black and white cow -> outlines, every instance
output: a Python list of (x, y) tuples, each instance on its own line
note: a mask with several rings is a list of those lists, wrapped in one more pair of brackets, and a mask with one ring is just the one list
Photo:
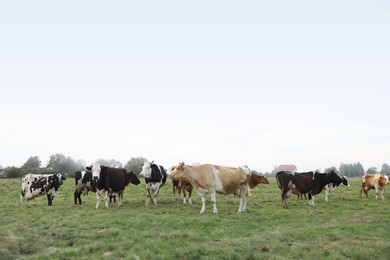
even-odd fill
[(286, 171), (281, 171), (276, 174), (276, 179), (278, 186), (282, 191), (282, 197), (283, 207), (287, 209), (288, 207), (285, 200), (293, 194), (303, 194), (308, 193), (309, 197), (309, 204), (314, 206), (315, 195), (320, 193), (328, 183), (335, 183), (339, 185), (342, 181), (342, 179), (333, 169), (329, 173), (307, 172), (298, 174)]
[(77, 171), (75, 174), (75, 184), (76, 186), (74, 194), (74, 204), (77, 205), (77, 201), (80, 205), (82, 204), (81, 195), (81, 194), (86, 195), (90, 192), (88, 191), (96, 192), (96, 182), (94, 181), (93, 180), (91, 171)]
[(22, 187), (20, 195), (20, 199), (19, 206), (22, 206), (23, 198), (26, 198), (27, 202), (27, 206), (29, 207), (29, 201), (39, 196), (46, 194), (48, 201), (48, 205), (51, 206), (54, 198), (58, 193), (58, 189), (63, 183), (63, 181), (67, 179), (64, 175), (59, 173), (55, 174), (32, 174), (30, 173), (22, 178)]
[(142, 166), (142, 170), (140, 174), (140, 177), (144, 177), (145, 179), (147, 191), (148, 192), (147, 197), (146, 204), (147, 206), (151, 200), (154, 205), (157, 205), (157, 197), (160, 189), (165, 183), (167, 178), (167, 174), (164, 168), (165, 167), (159, 166), (157, 165), (152, 162), (146, 160)]
[(90, 167), (86, 167), (86, 169), (92, 172), (92, 177), (96, 184), (96, 198), (97, 202), (96, 204), (96, 208), (99, 208), (101, 195), (105, 192), (105, 207), (108, 208), (108, 194), (117, 193), (118, 195), (118, 206), (122, 205), (123, 194), (125, 187), (130, 183), (137, 185), (141, 182), (136, 175), (131, 171), (129, 174), (125, 169), (119, 168), (112, 168), (101, 165), (97, 163)]
[(328, 202), (328, 197), (331, 192), (336, 188), (341, 185), (348, 187), (350, 187), (350, 185), (347, 179), (343, 176), (342, 179), (341, 183), (330, 183), (324, 187), (325, 193), (325, 201)]

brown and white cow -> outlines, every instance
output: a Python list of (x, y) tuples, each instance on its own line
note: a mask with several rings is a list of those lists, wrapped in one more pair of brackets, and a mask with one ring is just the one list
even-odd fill
[(376, 193), (376, 199), (378, 199), (378, 190), (381, 190), (381, 196), (383, 201), (384, 199), (384, 191), (385, 187), (389, 184), (389, 177), (385, 175), (377, 174), (366, 174), (362, 176), (362, 188), (360, 192), (360, 195), (362, 195), (363, 190), (367, 198), (368, 196), (368, 191), (371, 189), (375, 189)]
[[(191, 183), (185, 180), (180, 180), (182, 181), (176, 180), (172, 180), (173, 194), (173, 200), (180, 199), (180, 194), (183, 193), (183, 204), (186, 204), (186, 190), (188, 193), (188, 198), (189, 204), (192, 204), (192, 193), (193, 187)], [(176, 198), (176, 194), (177, 192), (177, 196)]]
[(214, 203), (213, 208), (214, 213), (218, 212), (216, 205), (216, 193), (227, 195), (235, 192), (240, 188), (240, 205), (238, 211), (239, 213), (246, 211), (248, 188), (248, 179), (251, 171), (246, 167), (237, 167), (239, 168), (227, 167), (207, 164), (196, 166), (191, 166), (185, 165), (183, 162), (172, 168), (169, 177), (173, 180), (186, 180), (190, 182), (202, 199), (202, 207), (200, 213), (205, 213), (206, 194), (209, 193), (212, 201)]

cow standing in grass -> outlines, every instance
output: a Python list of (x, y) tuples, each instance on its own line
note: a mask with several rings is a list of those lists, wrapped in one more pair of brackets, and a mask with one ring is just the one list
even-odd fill
[(230, 167), (219, 166), (208, 164), (197, 166), (188, 166), (183, 163), (179, 163), (177, 166), (173, 167), (169, 175), (172, 180), (185, 180), (191, 183), (194, 188), (202, 198), (202, 207), (200, 213), (205, 213), (206, 194), (209, 193), (213, 203), (213, 212), (216, 213), (218, 212), (216, 205), (216, 193), (227, 195), (237, 192), (237, 189), (240, 189), (240, 204), (238, 212), (242, 212), (246, 211), (248, 191), (248, 179), (251, 171), (245, 166), (236, 168)]
[(192, 204), (192, 193), (193, 187), (191, 183), (185, 180), (177, 181), (179, 180), (172, 180), (173, 192), (173, 197), (175, 201), (176, 199), (176, 191), (177, 193), (177, 199), (180, 199), (180, 194), (183, 193), (183, 204), (186, 204), (186, 190), (188, 193), (188, 198), (189, 204)]
[(27, 202), (27, 206), (29, 207), (29, 201), (39, 196), (46, 194), (48, 200), (48, 204), (50, 207), (55, 196), (57, 196), (59, 187), (63, 184), (63, 181), (67, 179), (62, 173), (58, 173), (56, 174), (28, 174), (22, 178), (22, 187), (20, 195), (20, 199), (19, 206), (22, 206), (23, 199), (26, 198)]
[(157, 205), (157, 197), (159, 193), (161, 187), (165, 184), (167, 177), (166, 171), (165, 171), (164, 167), (157, 165), (152, 162), (146, 160), (142, 166), (142, 170), (139, 176), (145, 178), (147, 192), (147, 196), (146, 205), (148, 205), (150, 201), (155, 205)]
[(363, 190), (367, 198), (368, 196), (368, 191), (371, 189), (375, 189), (376, 193), (376, 199), (378, 199), (378, 190), (381, 190), (381, 196), (383, 201), (384, 199), (384, 190), (389, 183), (389, 177), (385, 175), (377, 174), (366, 174), (362, 176), (362, 188), (360, 192), (361, 197)]
[(130, 183), (137, 185), (141, 182), (136, 175), (132, 172), (128, 173), (125, 169), (119, 168), (112, 168), (101, 165), (97, 163), (90, 167), (86, 167), (86, 169), (92, 172), (93, 181), (97, 182), (96, 183), (96, 208), (99, 208), (101, 195), (105, 192), (105, 207), (108, 208), (108, 194), (114, 193), (118, 194), (118, 207), (122, 204), (123, 197), (123, 193), (126, 186)]
[(314, 206), (315, 195), (319, 194), (324, 188), (327, 184), (332, 183), (339, 184), (342, 182), (342, 178), (334, 171), (332, 170), (328, 173), (306, 172), (297, 174), (295, 173), (283, 171), (276, 173), (276, 179), (277, 183), (282, 192), (282, 199), (283, 207), (287, 209), (288, 207), (285, 200), (293, 194), (303, 194), (308, 193), (309, 197), (309, 204)]
[(88, 191), (96, 192), (96, 182), (94, 181), (93, 180), (91, 171), (77, 171), (75, 174), (75, 184), (76, 186), (74, 194), (74, 203), (75, 205), (80, 204), (78, 205), (82, 205), (81, 194), (86, 195), (90, 192)]

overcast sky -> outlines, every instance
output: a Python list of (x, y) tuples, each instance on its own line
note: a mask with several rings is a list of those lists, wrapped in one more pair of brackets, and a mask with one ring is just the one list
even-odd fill
[(300, 171), (326, 168), (344, 163), (361, 162), (366, 169), (390, 162), (390, 1), (340, 1), (22, 1), (3, 1), (0, 5), (0, 166), (20, 166), (31, 156), (38, 156), (45, 167), (51, 154), (60, 153), (91, 163), (98, 159), (115, 159), (125, 163), (132, 157), (142, 156), (168, 168), (178, 162), (218, 164), (232, 166), (247, 165), (256, 171), (270, 171), (278, 164), (295, 164)]

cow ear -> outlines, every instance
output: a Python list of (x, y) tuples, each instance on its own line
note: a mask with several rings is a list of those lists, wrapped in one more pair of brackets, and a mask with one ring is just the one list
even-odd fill
[(185, 163), (184, 162), (180, 162), (182, 163), (179, 163), (178, 168), (179, 170), (183, 170), (184, 168)]
[(92, 170), (92, 166), (86, 166), (85, 168), (86, 170), (91, 171)]

